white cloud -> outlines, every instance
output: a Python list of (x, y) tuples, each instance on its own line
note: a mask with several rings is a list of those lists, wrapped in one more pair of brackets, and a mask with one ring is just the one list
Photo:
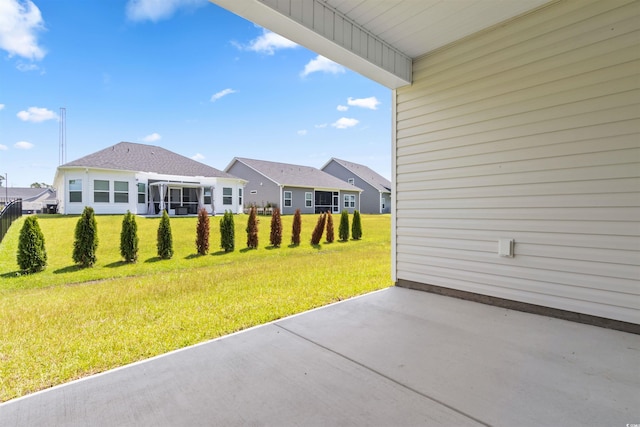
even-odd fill
[(301, 130), (297, 131), (297, 134), (301, 136), (303, 136), (307, 135), (308, 131), (305, 129), (306, 130)]
[(369, 109), (376, 110), (378, 105), (381, 103), (374, 97), (355, 99), (350, 97), (348, 99), (348, 106), (355, 106)]
[(313, 126), (316, 128), (325, 128), (329, 125), (326, 123), (322, 123), (324, 124), (319, 124)]
[(263, 34), (250, 42), (244, 49), (269, 55), (273, 55), (276, 50), (291, 48), (297, 48), (299, 45), (273, 32), (263, 29)]
[(214, 102), (223, 97), (230, 94), (236, 93), (236, 91), (230, 88), (227, 88), (212, 95), (210, 101), (213, 102)]
[(15, 148), (19, 149), (28, 150), (34, 147), (35, 146), (31, 143), (26, 141), (20, 141), (14, 144), (14, 146)]
[(27, 64), (28, 63), (19, 62), (16, 66), (16, 68), (20, 71), (24, 72), (31, 71), (35, 71), (41, 69), (35, 64), (31, 63)]
[(161, 139), (161, 135), (157, 133), (152, 133), (142, 138), (142, 141), (147, 142), (153, 142), (157, 141)]
[(196, 153), (195, 155), (190, 158), (196, 161), (201, 161), (205, 159), (205, 156), (199, 153)]
[(8, 150), (8, 147), (6, 145), (0, 144), (0, 151), (4, 151)]
[(320, 55), (317, 56), (317, 57), (306, 64), (304, 70), (301, 74), (301, 77), (305, 77), (312, 73), (317, 72), (323, 72), (333, 74), (345, 73), (346, 69), (342, 66)]
[(46, 52), (43, 48), (38, 45), (37, 34), (38, 31), (44, 30), (44, 23), (39, 8), (30, 0), (2, 0), (0, 3), (0, 48), (8, 52), (10, 57), (16, 55), (32, 60), (40, 60), (45, 56)]
[(53, 119), (57, 119), (57, 115), (52, 111), (45, 108), (34, 107), (30, 107), (25, 111), (21, 111), (17, 113), (17, 117), (24, 121), (35, 122), (41, 122)]
[(343, 112), (343, 111), (347, 111), (348, 110), (348, 106), (340, 105), (338, 105), (337, 108), (337, 110)]
[(356, 119), (352, 118), (345, 118), (343, 117), (338, 120), (330, 125), (338, 129), (344, 129), (352, 127), (357, 125), (360, 122)]
[(0, 110), (3, 110), (5, 108), (5, 104), (0, 104)]
[(129, 0), (126, 6), (126, 14), (128, 19), (132, 21), (143, 21), (148, 20), (154, 22), (169, 18), (180, 9), (194, 9), (208, 4), (207, 0)]

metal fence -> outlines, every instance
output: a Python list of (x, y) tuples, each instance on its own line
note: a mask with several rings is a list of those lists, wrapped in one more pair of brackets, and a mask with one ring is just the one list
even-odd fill
[(22, 199), (7, 200), (0, 198), (0, 242), (2, 241), (12, 223), (22, 215)]

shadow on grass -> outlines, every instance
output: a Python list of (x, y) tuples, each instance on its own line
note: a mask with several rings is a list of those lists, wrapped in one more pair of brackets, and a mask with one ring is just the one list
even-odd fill
[(253, 250), (257, 250), (257, 248), (247, 248), (249, 247), (241, 249), (240, 249), (239, 253), (245, 253)]
[(317, 250), (321, 250), (322, 249), (322, 245), (320, 244), (311, 244), (312, 247)]
[(186, 256), (185, 259), (189, 260), (192, 259), (201, 257), (202, 255), (195, 253), (197, 254), (191, 254)]
[(24, 275), (21, 271), (17, 270), (19, 271), (14, 271), (2, 274), (3, 275), (0, 275), (1, 278), (11, 278), (20, 277), (23, 275)]
[(119, 261), (113, 262), (104, 266), (107, 268), (114, 268), (126, 265), (129, 264), (125, 261), (121, 260)]
[(290, 244), (286, 247), (291, 248), (296, 248), (300, 246), (299, 244), (292, 244), (294, 243)]
[(158, 256), (147, 259), (147, 260), (143, 261), (146, 263), (153, 263), (157, 262), (162, 261), (162, 258)]
[(84, 269), (79, 265), (75, 264), (69, 266), (58, 269), (53, 271), (54, 274), (62, 274), (67, 273), (74, 272)]
[(215, 252), (212, 252), (211, 255), (214, 256), (219, 256), (231, 253), (233, 252), (233, 250), (231, 251), (219, 250)]
[(266, 246), (265, 249), (268, 250), (280, 249), (283, 246), (278, 246), (268, 245), (270, 246)]

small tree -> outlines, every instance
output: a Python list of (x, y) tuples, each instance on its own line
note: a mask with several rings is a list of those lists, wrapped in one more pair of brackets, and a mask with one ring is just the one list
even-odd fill
[(123, 219), (121, 231), (120, 248), (120, 252), (125, 261), (125, 262), (134, 263), (137, 261), (138, 253), (138, 247), (139, 239), (137, 235), (137, 226), (135, 216), (128, 210)]
[(93, 266), (97, 260), (96, 255), (98, 244), (97, 224), (93, 208), (86, 206), (81, 216), (77, 223), (75, 230), (75, 237), (72, 260), (84, 268)]
[(335, 239), (334, 233), (334, 229), (332, 215), (330, 211), (327, 211), (326, 218), (326, 242), (328, 243), (332, 243)]
[(235, 227), (234, 223), (233, 212), (225, 210), (224, 215), (220, 222), (221, 248), (226, 252), (230, 252), (234, 250), (235, 246)]
[(173, 248), (172, 235), (169, 215), (168, 215), (166, 210), (164, 210), (160, 222), (157, 233), (157, 252), (158, 256), (162, 259), (170, 259), (173, 255)]
[(301, 225), (301, 216), (300, 209), (296, 209), (293, 220), (292, 231), (292, 237), (291, 241), (293, 245), (299, 245), (300, 243)]
[(348, 211), (344, 210), (343, 210), (341, 214), (341, 217), (339, 227), (339, 239), (342, 241), (348, 241), (349, 237), (349, 218)]
[(196, 247), (198, 255), (206, 255), (209, 250), (209, 236), (210, 232), (209, 215), (205, 208), (201, 208), (198, 212), (198, 220), (196, 230)]
[(353, 220), (351, 233), (354, 240), (358, 240), (361, 239), (362, 235), (362, 231), (361, 218), (358, 210), (355, 210), (353, 216)]
[(272, 246), (276, 247), (280, 247), (282, 240), (282, 224), (280, 212), (279, 208), (275, 207), (273, 210), (271, 221), (271, 225), (270, 242)]
[(47, 254), (46, 254), (44, 237), (37, 220), (36, 216), (28, 216), (26, 219), (20, 232), (17, 255), (17, 262), (21, 270), (28, 273), (33, 273), (44, 270), (47, 264)]
[(315, 227), (312, 233), (311, 244), (314, 245), (318, 245), (320, 242), (322, 238), (324, 231), (326, 219), (326, 216), (323, 212), (319, 217)]
[(247, 248), (254, 249), (258, 247), (258, 229), (257, 210), (255, 206), (252, 206), (250, 210), (246, 231), (247, 233)]

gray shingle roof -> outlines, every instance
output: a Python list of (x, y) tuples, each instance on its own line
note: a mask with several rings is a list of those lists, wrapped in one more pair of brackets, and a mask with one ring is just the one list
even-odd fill
[(60, 167), (84, 167), (157, 173), (159, 174), (192, 176), (237, 178), (230, 174), (157, 146), (127, 142), (121, 142), (110, 147), (65, 164)]
[(230, 165), (235, 161), (240, 161), (278, 184), (283, 185), (297, 187), (321, 188), (352, 191), (362, 191), (362, 190), (316, 168), (307, 166), (298, 165), (236, 157)]
[(0, 198), (5, 198), (6, 193), (10, 199), (14, 199), (19, 198), (25, 201), (29, 201), (41, 199), (46, 200), (56, 200), (56, 192), (54, 189), (44, 188), (40, 188), (10, 187), (6, 188), (4, 187), (0, 187)]
[(392, 185), (391, 182), (374, 171), (367, 166), (335, 158), (332, 158), (327, 164), (332, 160), (341, 165), (372, 186), (382, 192), (391, 192)]

